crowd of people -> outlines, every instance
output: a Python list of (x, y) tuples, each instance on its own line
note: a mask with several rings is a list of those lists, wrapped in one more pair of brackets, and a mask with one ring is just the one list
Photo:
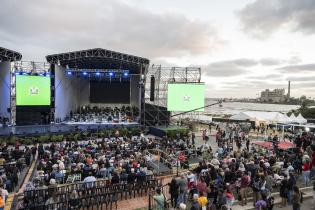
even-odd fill
[[(188, 169), (189, 164), (188, 160), (195, 157), (200, 158), (199, 166), (194, 169), (180, 174), (172, 179), (168, 186), (170, 198), (170, 204), (173, 208), (198, 210), (211, 209), (232, 209), (233, 204), (238, 201), (240, 205), (247, 205), (249, 196), (253, 198), (252, 205), (259, 210), (273, 208), (273, 201), (272, 192), (279, 191), (282, 199), (281, 206), (292, 204), (293, 208), (298, 210), (303, 198), (298, 187), (311, 185), (311, 179), (315, 174), (315, 148), (311, 147), (315, 136), (308, 132), (300, 132), (290, 139), (295, 142), (298, 149), (296, 154), (277, 153), (275, 149), (268, 150), (251, 145), (250, 129), (247, 124), (226, 124), (222, 126), (218, 125), (210, 125), (206, 130), (202, 130), (202, 144), (196, 144), (196, 134), (192, 132), (188, 137), (177, 135), (174, 139), (149, 137), (142, 134), (138, 136), (120, 136), (118, 132), (109, 138), (71, 142), (65, 140), (59, 143), (41, 144), (37, 147), (21, 149), (18, 144), (15, 148), (1, 148), (0, 165), (3, 169), (0, 181), (0, 188), (5, 195), (5, 190), (12, 192), (17, 183), (18, 175), (20, 171), (21, 158), (25, 160), (25, 164), (29, 166), (37, 150), (39, 159), (34, 177), (23, 190), (28, 191), (56, 187), (60, 184), (78, 182), (90, 183), (100, 179), (108, 180), (112, 184), (124, 183), (128, 184), (136, 182), (157, 171), (149, 164), (156, 155), (158, 160), (171, 168), (175, 166), (184, 169)], [(167, 198), (162, 188), (157, 188), (154, 198), (157, 209), (167, 209)], [(46, 201), (47, 205), (56, 201), (53, 196)], [(15, 160), (16, 164), (6, 164), (6, 160)], [(276, 134), (272, 133), (274, 142)], [(77, 177), (71, 181), (70, 177)]]
[(129, 138), (125, 137), (115, 137), (111, 138), (104, 138), (101, 140), (95, 140), (79, 142), (69, 142), (65, 141), (60, 143), (47, 145), (39, 145), (38, 149), (40, 162), (37, 166), (37, 175), (26, 190), (35, 189), (42, 186), (46, 186), (66, 183), (69, 177), (73, 175), (79, 177), (76, 181), (92, 182), (99, 178), (108, 179), (112, 184), (124, 182), (127, 183), (132, 183), (136, 180), (147, 175), (152, 175), (152, 171), (148, 165), (145, 157), (143, 151), (151, 146), (153, 140), (136, 137)]
[[(291, 203), (294, 210), (298, 210), (303, 199), (302, 194), (298, 187), (311, 185), (310, 178), (315, 175), (315, 151), (308, 142), (313, 142), (315, 136), (310, 133), (303, 132), (296, 135), (294, 141), (301, 141), (301, 144), (296, 144), (298, 147), (298, 153), (293, 156), (285, 153), (278, 154), (273, 150), (268, 150), (249, 145), (249, 127), (238, 124), (231, 124), (223, 127), (216, 126), (214, 134), (218, 147), (215, 151), (210, 146), (202, 152), (203, 161), (200, 162), (198, 167), (192, 171), (173, 178), (169, 185), (169, 190), (171, 205), (173, 208), (197, 210), (202, 209), (232, 209), (233, 204), (238, 201), (240, 205), (247, 205), (249, 196), (253, 198), (252, 204), (257, 210), (268, 209), (273, 209), (274, 197), (270, 196), (272, 192), (279, 191), (282, 199), (281, 207)], [(157, 202), (158, 209), (165, 209), (162, 202), (165, 197), (158, 188), (155, 198)], [(229, 148), (229, 144), (236, 145), (236, 148)], [(204, 139), (206, 145), (208, 139)]]
[(9, 193), (15, 192), (19, 187), (19, 182), (21, 179), (20, 175), (26, 168), (30, 166), (32, 160), (35, 156), (36, 152), (36, 147), (26, 147), (22, 146), (17, 143), (15, 147), (9, 146), (6, 144), (2, 144), (0, 147), (0, 196), (0, 207), (4, 205), (8, 197)]

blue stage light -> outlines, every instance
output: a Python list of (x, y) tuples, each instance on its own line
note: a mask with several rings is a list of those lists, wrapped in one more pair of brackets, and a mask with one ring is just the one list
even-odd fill
[(21, 73), (24, 75), (28, 75), (28, 73), (24, 72), (25, 73)]
[(44, 73), (44, 77), (45, 76), (49, 77), (50, 75), (50, 73)]
[(39, 76), (43, 76), (43, 74), (41, 73), (39, 73)]
[(96, 72), (96, 75), (99, 76), (102, 74), (100, 72)]
[(111, 72), (110, 71), (109, 76), (113, 76), (114, 74), (115, 73)]
[(73, 72), (69, 71), (68, 70), (67, 75), (72, 75), (72, 73)]
[(87, 72), (83, 72), (83, 75), (87, 76), (85, 75), (89, 74)]
[(128, 72), (125, 72), (123, 75), (126, 77), (128, 77)]

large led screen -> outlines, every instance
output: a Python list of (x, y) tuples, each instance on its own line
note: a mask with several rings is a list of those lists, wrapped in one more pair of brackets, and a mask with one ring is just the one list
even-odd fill
[(42, 76), (17, 75), (16, 76), (16, 105), (19, 106), (30, 106), (34, 105), (37, 106), (41, 106), (50, 105), (51, 92), (50, 87), (50, 77)]
[(204, 107), (205, 93), (205, 84), (203, 83), (170, 83), (169, 85), (168, 83), (168, 88), (167, 107), (168, 111), (189, 111), (194, 109), (199, 109), (197, 110), (195, 111), (204, 111)]
[(130, 82), (120, 82), (114, 81), (110, 82), (106, 81), (90, 81), (90, 102), (93, 103), (101, 103), (116, 104), (114, 103), (121, 104), (129, 104), (130, 102)]

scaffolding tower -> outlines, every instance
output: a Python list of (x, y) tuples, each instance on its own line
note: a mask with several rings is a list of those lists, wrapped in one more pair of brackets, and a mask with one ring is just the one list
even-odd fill
[(31, 74), (29, 75), (36, 74), (42, 74), (49, 73), (50, 69), (50, 65), (49, 64), (44, 62), (24, 61), (15, 61), (11, 63), (10, 71), (11, 88), (10, 93), (11, 113), (11, 120), (10, 124), (12, 125), (16, 125), (16, 75), (19, 74)]
[[(169, 118), (167, 110), (167, 99), (168, 83), (201, 83), (201, 67), (163, 67), (160, 65), (152, 65), (148, 70), (145, 88), (145, 103), (150, 105), (150, 110), (145, 110), (145, 116), (149, 116), (145, 120), (145, 125), (152, 126), (164, 126), (169, 124)], [(154, 101), (150, 101), (150, 93), (151, 89), (150, 77), (153, 75), (155, 77), (154, 94)]]

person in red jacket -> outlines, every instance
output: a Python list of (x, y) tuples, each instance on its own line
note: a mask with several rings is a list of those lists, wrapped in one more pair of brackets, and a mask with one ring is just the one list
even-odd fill
[(303, 164), (302, 173), (303, 179), (305, 186), (309, 186), (308, 185), (310, 182), (310, 176), (311, 164), (308, 160)]

